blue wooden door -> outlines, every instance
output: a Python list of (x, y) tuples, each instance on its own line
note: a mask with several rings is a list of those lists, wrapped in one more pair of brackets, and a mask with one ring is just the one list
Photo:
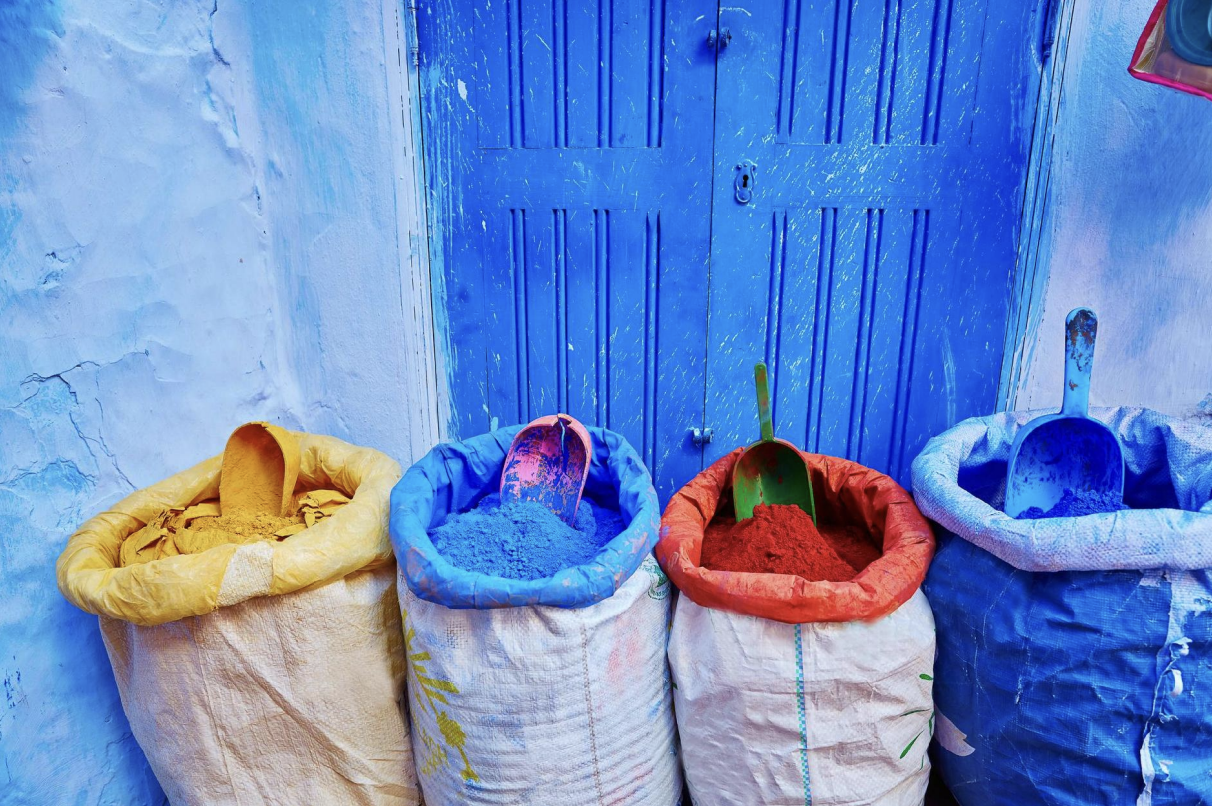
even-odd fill
[(703, 44), (718, 11), (715, 0), (434, 0), (418, 9), (424, 134), (438, 318), (444, 315), (454, 437), (485, 432), (493, 419), (504, 425), (559, 411), (623, 433), (651, 468), (663, 499), (701, 468), (702, 452), (686, 435), (703, 422), (715, 57)]
[[(905, 480), (911, 459), (926, 439), (964, 416), (989, 412), (994, 405), (1015, 252), (1017, 217), (1038, 76), (1031, 4), (973, 0), (597, 0), (430, 0), (419, 8), (422, 102), (437, 317), (445, 336), (455, 438), (560, 410), (625, 434), (651, 468), (663, 500), (711, 459), (758, 436), (751, 367), (761, 357), (771, 366), (776, 431), (815, 451), (854, 458)], [(716, 433), (705, 452), (689, 438), (689, 429), (706, 425)]]
[[(770, 366), (775, 434), (820, 453), (849, 457), (907, 481), (909, 463), (926, 440), (963, 417), (988, 413), (994, 408), (1015, 256), (1017, 222), (1037, 81), (1033, 4), (984, 0), (732, 0), (720, 12), (721, 41), (716, 96), (716, 149), (706, 423), (716, 431), (708, 459), (759, 437), (751, 367), (760, 358)], [(736, 176), (752, 199), (739, 203)]]

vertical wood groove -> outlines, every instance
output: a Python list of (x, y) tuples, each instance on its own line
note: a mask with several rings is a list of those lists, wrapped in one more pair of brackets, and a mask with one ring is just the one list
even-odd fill
[(606, 369), (605, 365), (607, 345), (607, 307), (609, 303), (606, 274), (606, 239), (605, 214), (603, 210), (595, 209), (593, 222), (595, 302), (595, 362), (596, 424), (600, 427), (607, 427), (607, 404)]
[(874, 114), (872, 143), (879, 145), (887, 144), (890, 139), (893, 97), (899, 54), (901, 7), (901, 0), (885, 0), (885, 11), (883, 21), (884, 28), (877, 81), (877, 93)]
[(599, 148), (605, 147), (604, 133), (607, 125), (608, 115), (606, 99), (610, 80), (606, 65), (606, 59), (608, 47), (608, 31), (605, 20), (605, 7), (608, 0), (597, 0), (597, 19), (598, 25), (597, 48), (598, 85), (597, 100), (597, 144)]
[(812, 342), (812, 371), (809, 381), (809, 409), (807, 419), (809, 431), (805, 434), (804, 446), (812, 445), (811, 452), (819, 452), (822, 416), (823, 380), (827, 364), (829, 324), (828, 314), (831, 302), (837, 231), (837, 208), (820, 208), (821, 214), (817, 268), (817, 275)]
[(915, 210), (913, 216), (913, 226), (910, 249), (910, 265), (907, 273), (905, 302), (902, 314), (900, 352), (897, 370), (892, 428), (889, 447), (890, 475), (900, 478), (905, 468), (906, 439), (918, 320), (920, 314), (928, 237), (930, 210)]
[(850, 28), (855, 0), (846, 0), (846, 12), (842, 13), (842, 0), (836, 0), (834, 11), (833, 46), (828, 97), (826, 108), (825, 144), (836, 144), (842, 142), (847, 76), (849, 64)]
[(939, 141), (939, 126), (942, 104), (954, 0), (935, 0), (929, 60), (929, 68), (922, 124), (921, 145), (937, 145)]
[(600, 63), (602, 78), (599, 103), (603, 105), (601, 116), (602, 130), (599, 134), (600, 147), (613, 147), (613, 99), (614, 91), (613, 68), (614, 55), (613, 16), (613, 0), (601, 0), (600, 15), (601, 28), (602, 56)]
[(663, 118), (663, 82), (665, 6), (665, 0), (650, 0), (649, 9), (650, 20), (648, 50), (649, 55), (648, 88), (648, 126), (647, 143), (648, 147), (660, 147), (662, 138)]
[(552, 0), (551, 46), (552, 60), (553, 146), (557, 148), (568, 146), (567, 127), (567, 68), (568, 64), (567, 51), (567, 0)]
[(526, 94), (524, 90), (525, 82), (524, 46), (521, 13), (521, 0), (516, 0), (516, 13), (513, 18), (516, 29), (516, 45), (512, 57), (516, 62), (516, 92), (518, 101), (517, 108), (517, 119), (519, 143), (522, 147), (527, 147), (527, 111)]
[(780, 69), (778, 89), (776, 133), (776, 142), (783, 143), (790, 142), (793, 135), (795, 101), (797, 85), (801, 6), (802, 0), (784, 0), (784, 15), (782, 48), (779, 61)]
[(515, 11), (515, 0), (505, 0), (506, 22), (506, 34), (508, 69), (507, 84), (509, 124), (509, 145), (516, 148), (522, 146), (521, 129), (521, 118), (520, 77), (517, 73), (520, 69), (520, 54), (519, 23), (520, 7)]
[(777, 210), (772, 213), (771, 234), (771, 253), (768, 282), (768, 305), (766, 319), (766, 333), (764, 359), (770, 369), (769, 377), (771, 390), (770, 395), (772, 418), (777, 423), (779, 371), (779, 350), (781, 339), (782, 293), (786, 266), (787, 210)]
[(933, 129), (930, 143), (936, 146), (939, 142), (939, 134), (942, 108), (945, 89), (945, 84), (952, 23), (954, 0), (947, 0), (947, 13), (938, 70), (937, 91), (935, 95), (935, 107), (933, 119)]
[(603, 427), (611, 428), (611, 374), (612, 370), (611, 355), (611, 331), (612, 319), (610, 315), (610, 304), (613, 299), (611, 277), (610, 240), (610, 211), (606, 209), (603, 213), (603, 250), (604, 286), (605, 292), (602, 308), (604, 319), (604, 325), (602, 337), (602, 346), (604, 361)]
[(875, 301), (878, 288), (878, 275), (881, 256), (884, 209), (868, 210), (862, 277), (858, 315), (858, 334), (855, 357), (848, 441), (848, 458), (862, 462), (863, 435), (869, 384), (871, 347), (875, 321)]
[(643, 454), (650, 470), (655, 472), (656, 446), (656, 401), (658, 392), (657, 363), (657, 342), (659, 327), (658, 293), (660, 270), (660, 213), (646, 215), (645, 247), (646, 251), (645, 268), (645, 291), (644, 366), (644, 415), (645, 421)]
[(660, 26), (659, 30), (660, 56), (658, 63), (658, 107), (659, 113), (658, 117), (657, 138), (656, 147), (662, 147), (664, 143), (663, 139), (664, 129), (665, 95), (664, 91), (665, 85), (666, 47), (665, 43), (667, 15), (667, 0), (661, 0), (660, 9)]
[(567, 211), (563, 209), (553, 209), (553, 230), (552, 267), (554, 278), (554, 306), (556, 317), (554, 332), (555, 343), (557, 396), (556, 404), (560, 412), (567, 412), (569, 393), (568, 353), (567, 290), (566, 278), (567, 270)]
[(511, 248), (510, 252), (511, 266), (511, 278), (514, 308), (514, 315), (517, 397), (518, 403), (518, 422), (527, 422), (529, 410), (529, 384), (528, 371), (526, 307), (525, 298), (526, 291), (525, 268), (526, 256), (525, 233), (525, 210), (511, 209)]
[(903, 19), (903, 0), (896, 0), (895, 33), (893, 44), (893, 63), (889, 83), (885, 118), (884, 143), (889, 143), (892, 138), (893, 117), (897, 94), (897, 80), (900, 70), (900, 45)]

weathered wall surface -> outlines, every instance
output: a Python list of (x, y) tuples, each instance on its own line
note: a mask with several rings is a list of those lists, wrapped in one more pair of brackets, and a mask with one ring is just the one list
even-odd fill
[(418, 288), (405, 227), (415, 214), (400, 169), (401, 105), (393, 5), (342, 2), (301, 6), (281, 0), (249, 4), (116, 0), (67, 0), (59, 5), (19, 0), (0, 6), (0, 525), (0, 803), (151, 804), (163, 800), (123, 717), (95, 619), (68, 606), (55, 587), (54, 562), (73, 528), (124, 495), (219, 451), (228, 432), (243, 420), (266, 419), (379, 447), (406, 463), (436, 438), (431, 344), (426, 358), (428, 287)]
[(1131, 78), (1125, 69), (1155, 0), (1107, 3), (1094, 0), (1075, 0), (1054, 147), (1050, 194), (1041, 253), (1048, 256), (1039, 268), (1044, 282), (1027, 336), (1026, 371), (1018, 387), (1016, 408), (1058, 407), (1062, 390), (1064, 317), (1071, 308), (1087, 304), (1099, 314), (1099, 333), (1091, 395), (1093, 405), (1139, 404), (1177, 414), (1192, 413), (1212, 390), (1212, 234), (1212, 105), (1208, 101)]

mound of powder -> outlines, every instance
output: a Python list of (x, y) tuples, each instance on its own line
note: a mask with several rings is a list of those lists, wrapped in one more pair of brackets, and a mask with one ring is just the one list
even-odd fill
[(485, 497), (473, 510), (450, 516), (429, 534), (434, 546), (445, 559), (462, 569), (515, 580), (533, 580), (547, 578), (566, 568), (590, 562), (603, 546), (625, 529), (627, 524), (619, 511), (583, 499), (578, 508), (574, 526), (569, 526), (543, 504), (529, 501), (501, 504), (498, 494)]
[(1091, 491), (1076, 491), (1065, 489), (1059, 502), (1046, 512), (1039, 507), (1032, 507), (1019, 514), (1018, 519), (1035, 519), (1084, 516), (1099, 513), (1119, 511), (1129, 509), (1115, 493)]
[(872, 562), (882, 556), (882, 551), (873, 541), (863, 526), (851, 524), (821, 524), (817, 526), (821, 535), (835, 550), (841, 558), (857, 572), (861, 572)]
[(798, 507), (790, 505), (758, 505), (752, 518), (737, 522), (731, 512), (722, 512), (711, 522), (704, 536), (700, 560), (701, 566), (713, 570), (798, 575), (810, 581), (848, 581), (881, 554), (862, 527), (853, 525), (823, 525), (818, 529), (811, 517)]
[(269, 513), (238, 510), (223, 515), (219, 500), (208, 500), (188, 507), (167, 509), (157, 514), (143, 527), (126, 538), (120, 548), (120, 563), (122, 567), (145, 563), (180, 555), (202, 553), (214, 547), (229, 544), (248, 544), (260, 541), (284, 540), (309, 528), (321, 520), (334, 514), (351, 499), (339, 491), (320, 489), (296, 493), (289, 513), (282, 518)]

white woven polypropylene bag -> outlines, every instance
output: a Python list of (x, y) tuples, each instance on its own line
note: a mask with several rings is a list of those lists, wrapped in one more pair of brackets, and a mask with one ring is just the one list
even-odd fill
[(404, 709), (402, 649), (394, 583), (395, 565), (355, 573), (317, 588), (278, 596), (254, 598), (209, 613), (155, 626), (142, 626), (101, 615), (101, 627), (123, 704), (133, 732), (173, 806), (298, 806), (302, 805), (411, 806), (420, 803)]
[(700, 606), (685, 596), (679, 597), (670, 637), (669, 657), (674, 683), (675, 709), (686, 775), (695, 806), (920, 806), (924, 800), (930, 766), (927, 754), (934, 723), (931, 696), (935, 639), (933, 616), (920, 590), (895, 612), (874, 622), (788, 624)]
[(479, 804), (673, 806), (681, 795), (666, 653), (671, 586), (651, 555), (612, 596), (596, 604), (575, 609), (527, 606), (480, 610), (447, 608), (415, 597), (402, 577), (398, 583), (408, 659), (408, 690), (418, 772), (426, 805)]

